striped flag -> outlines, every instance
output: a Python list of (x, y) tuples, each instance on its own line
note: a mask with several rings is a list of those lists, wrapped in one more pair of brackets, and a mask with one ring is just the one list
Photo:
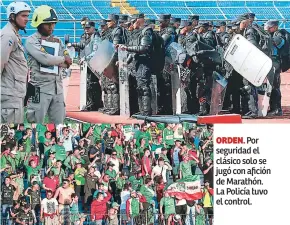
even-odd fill
[(197, 200), (202, 198), (203, 194), (201, 190), (200, 177), (199, 175), (191, 175), (193, 176), (188, 176), (182, 179), (178, 180), (174, 183), (168, 186), (166, 189), (170, 196), (175, 197), (179, 199), (193, 200)]

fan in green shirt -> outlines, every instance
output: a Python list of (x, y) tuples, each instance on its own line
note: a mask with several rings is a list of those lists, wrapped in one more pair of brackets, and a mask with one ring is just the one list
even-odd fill
[(140, 190), (141, 185), (143, 185), (144, 181), (142, 175), (142, 173), (140, 173), (137, 175), (137, 179), (136, 176), (132, 176), (128, 178), (130, 179), (128, 179), (132, 186), (132, 189), (136, 191)]
[(62, 139), (58, 139), (58, 143), (57, 144), (52, 146), (51, 151), (52, 151), (56, 152), (55, 156), (57, 161), (58, 160), (59, 160), (63, 162), (67, 157), (65, 149), (63, 145), (63, 141)]
[(120, 145), (116, 144), (114, 148), (115, 149), (117, 154), (117, 158), (120, 159), (123, 157), (124, 153), (124, 151), (122, 145)]
[(168, 146), (173, 146), (174, 144), (174, 132), (172, 128), (170, 128), (169, 124), (163, 131), (163, 139), (167, 147)]
[(105, 174), (109, 176), (110, 182), (115, 181), (116, 181), (117, 175), (116, 171), (113, 169), (114, 165), (113, 163), (109, 162), (108, 164), (108, 168), (105, 173)]
[[(102, 132), (102, 127), (99, 125), (95, 125), (94, 128), (93, 133), (94, 141), (99, 140), (101, 140)], [(94, 142), (93, 144), (95, 144)]]
[(68, 169), (73, 170), (75, 169), (76, 165), (76, 164), (80, 162), (80, 163), (85, 164), (85, 160), (81, 158), (81, 156), (79, 154), (79, 150), (77, 149), (75, 149), (74, 154), (73, 154), (66, 158), (66, 161), (65, 159), (64, 164)]
[(149, 132), (147, 131), (145, 132), (140, 132), (137, 138), (136, 139), (136, 146), (139, 147), (140, 147), (141, 143), (141, 140), (144, 139), (145, 141), (145, 147), (149, 147), (149, 141), (151, 140), (151, 136)]
[(45, 133), (47, 131), (47, 127), (46, 126), (41, 124), (37, 124), (36, 129), (38, 139), (39, 143), (44, 143), (40, 141), (44, 141)]
[[(166, 219), (168, 219), (169, 216), (174, 215), (176, 214), (175, 207), (175, 199), (169, 196), (168, 192), (165, 192), (164, 197), (161, 199), (160, 204), (160, 209), (161, 215), (164, 214)], [(165, 212), (162, 211), (164, 205)]]
[(188, 157), (189, 156), (184, 156), (184, 161), (181, 162), (180, 165), (181, 178), (183, 178), (194, 175), (192, 173), (192, 166), (196, 165), (196, 162), (194, 160), (190, 160), (189, 162)]
[(40, 164), (37, 166), (35, 161), (31, 160), (29, 163), (28, 159), (29, 160), (28, 156), (24, 163), (25, 169), (26, 167), (27, 176), (29, 181), (31, 180), (31, 176), (34, 175), (34, 176), (38, 176), (39, 173), (41, 168), (42, 168), (43, 163), (43, 159), (44, 157), (42, 154)]

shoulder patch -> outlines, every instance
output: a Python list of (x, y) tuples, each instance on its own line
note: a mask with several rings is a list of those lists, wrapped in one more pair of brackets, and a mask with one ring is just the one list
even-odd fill
[(13, 45), (13, 41), (14, 40), (10, 39), (8, 44), (10, 45), (8, 46), (12, 46)]
[(42, 46), (40, 50), (40, 51), (45, 53), (46, 52), (44, 48)]

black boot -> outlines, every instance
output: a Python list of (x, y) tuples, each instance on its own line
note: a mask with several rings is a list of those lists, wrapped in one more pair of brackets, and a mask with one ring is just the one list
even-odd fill
[(111, 101), (112, 105), (111, 103), (111, 107), (107, 112), (106, 110), (106, 114), (112, 115), (116, 115), (120, 114), (119, 103), (119, 94), (113, 94), (111, 95), (112, 97)]
[(201, 116), (207, 115), (208, 113), (206, 103), (200, 103), (200, 107), (198, 115)]
[(151, 97), (149, 96), (142, 96), (142, 102), (143, 110), (142, 115), (143, 115), (147, 116), (152, 115), (151, 102)]
[(98, 112), (105, 113), (106, 110), (108, 110), (108, 94), (104, 94), (104, 103), (103, 107), (98, 110)]
[(107, 101), (106, 106), (104, 110), (105, 115), (106, 114), (109, 114), (108, 111), (109, 113), (112, 107), (112, 102), (113, 94), (109, 93), (107, 95)]

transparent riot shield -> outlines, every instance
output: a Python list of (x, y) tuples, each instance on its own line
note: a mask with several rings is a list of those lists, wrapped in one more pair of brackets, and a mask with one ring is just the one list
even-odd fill
[(86, 107), (87, 101), (87, 65), (88, 65), (86, 61), (85, 61), (81, 64), (80, 68), (81, 72), (80, 77), (80, 110), (82, 110)]
[(120, 102), (120, 115), (123, 115), (130, 116), (130, 110), (129, 91), (129, 78), (128, 74), (127, 57), (127, 51), (122, 51), (120, 48), (118, 51), (119, 72), (119, 82)]
[(228, 83), (226, 79), (221, 75), (218, 72), (214, 71), (213, 74), (213, 81), (211, 98), (210, 111), (210, 115), (217, 115), (222, 110), (224, 98), (225, 96), (227, 84)]
[(173, 114), (181, 114), (182, 109), (181, 88), (181, 71), (179, 65), (180, 64), (184, 63), (184, 62), (186, 58), (186, 53), (184, 49), (180, 44), (173, 42), (168, 47), (166, 51), (165, 64), (165, 66), (164, 71), (170, 75), (171, 80), (172, 96), (172, 100)]
[(116, 66), (114, 60), (115, 49), (113, 44), (107, 40), (103, 40), (102, 42), (96, 43), (96, 45), (95, 46), (94, 44), (95, 52), (94, 56), (90, 59), (89, 64), (89, 65), (92, 70), (92, 72), (100, 74), (102, 73), (107, 77), (117, 82), (118, 82), (116, 75), (117, 75), (116, 70)]

